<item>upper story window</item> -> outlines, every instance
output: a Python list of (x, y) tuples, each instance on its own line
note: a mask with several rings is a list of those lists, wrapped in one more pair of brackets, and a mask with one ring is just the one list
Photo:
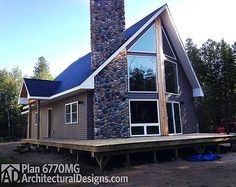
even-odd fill
[(65, 123), (67, 124), (78, 123), (78, 102), (74, 102), (72, 103), (66, 104), (65, 107)]
[(129, 86), (129, 91), (134, 92), (155, 92), (157, 91), (156, 84), (156, 73), (157, 69), (156, 62), (156, 47), (155, 26), (153, 25), (147, 29), (141, 36), (141, 37), (137, 39), (133, 45), (128, 49), (128, 64)]
[(169, 61), (166, 60), (165, 63), (165, 78), (166, 88), (166, 92), (172, 94), (179, 94), (178, 77), (178, 75), (177, 64), (173, 62)]
[(156, 57), (154, 56), (142, 56), (128, 55), (129, 75), (129, 91), (156, 91)]
[(153, 25), (136, 41), (129, 49), (129, 51), (136, 52), (143, 52), (156, 53), (156, 43), (155, 30), (155, 26)]
[(168, 57), (176, 60), (176, 57), (174, 51), (171, 46), (171, 44), (168, 38), (167, 34), (163, 28), (162, 29), (162, 33), (163, 49), (163, 53), (166, 54), (164, 55)]

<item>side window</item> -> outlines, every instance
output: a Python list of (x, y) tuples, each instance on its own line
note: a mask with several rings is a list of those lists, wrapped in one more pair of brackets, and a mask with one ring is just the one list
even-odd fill
[(78, 123), (78, 102), (74, 102), (72, 103), (66, 104), (65, 107), (65, 123), (68, 124)]

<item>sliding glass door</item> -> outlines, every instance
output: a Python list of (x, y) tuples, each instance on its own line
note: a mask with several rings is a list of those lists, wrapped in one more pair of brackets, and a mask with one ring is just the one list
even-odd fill
[(180, 108), (180, 104), (177, 102), (168, 102), (167, 105), (168, 122), (169, 132), (169, 134), (181, 134), (182, 132), (181, 115)]

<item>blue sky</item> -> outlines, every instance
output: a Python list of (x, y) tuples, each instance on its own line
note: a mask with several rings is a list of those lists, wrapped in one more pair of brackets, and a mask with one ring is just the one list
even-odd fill
[[(39, 56), (44, 56), (49, 63), (52, 74), (56, 76), (74, 61), (85, 54), (90, 51), (89, 0), (0, 0), (0, 68), (5, 68), (9, 70), (14, 67), (19, 66), (23, 73), (29, 76), (33, 74), (33, 69)], [(219, 41), (223, 38), (228, 42), (232, 44), (236, 39), (235, 35), (236, 29), (234, 18), (236, 18), (236, 12), (234, 9), (236, 6), (235, 0), (226, 0), (224, 1), (218, 0), (133, 0), (125, 0), (126, 20), (126, 27), (130, 26), (154, 10), (166, 3), (169, 5), (172, 14), (183, 41), (188, 37), (193, 38), (194, 42), (200, 45), (209, 38)]]

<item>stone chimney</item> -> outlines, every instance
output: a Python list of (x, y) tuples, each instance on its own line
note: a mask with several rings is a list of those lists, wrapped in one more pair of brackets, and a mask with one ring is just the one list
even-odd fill
[(125, 39), (124, 37), (125, 23), (124, 0), (90, 0), (90, 11), (91, 33), (91, 40), (92, 62), (92, 69), (96, 69), (113, 53), (123, 44)]

